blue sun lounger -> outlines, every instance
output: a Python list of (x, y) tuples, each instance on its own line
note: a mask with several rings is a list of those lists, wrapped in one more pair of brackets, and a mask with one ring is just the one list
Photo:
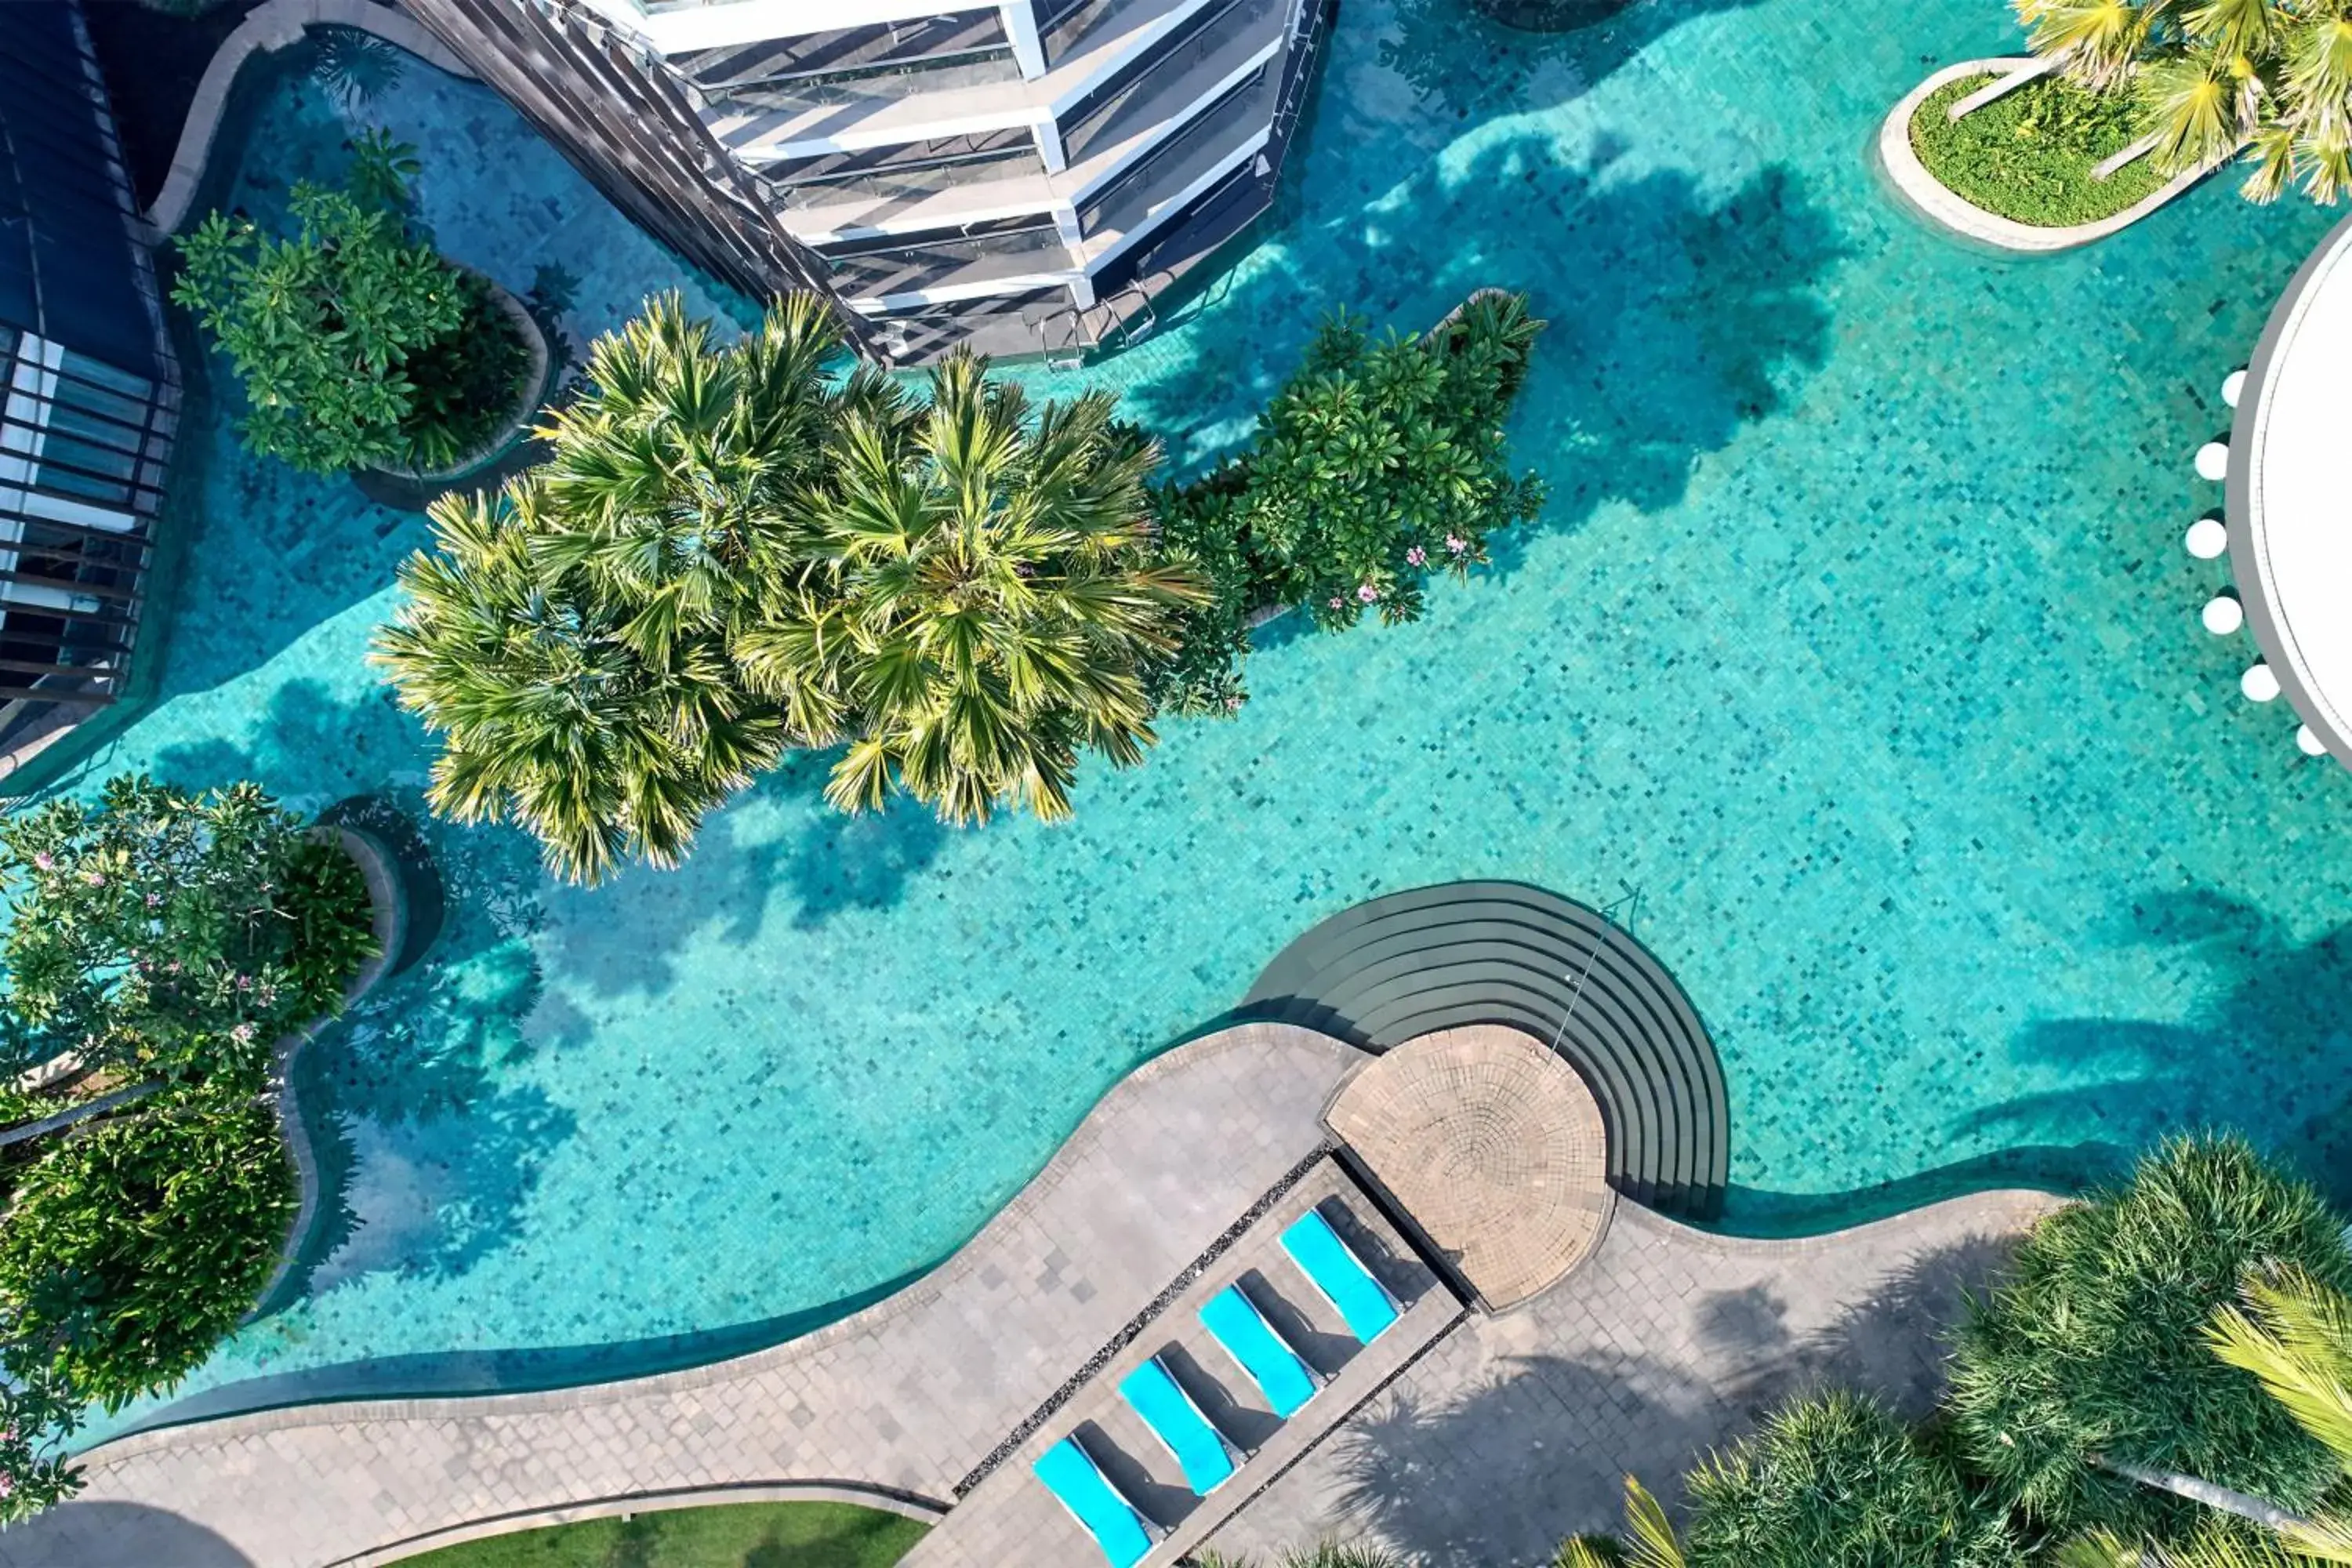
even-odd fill
[(1119, 1384), (1120, 1394), (1178, 1463), (1192, 1492), (1205, 1497), (1234, 1476), (1238, 1467), (1234, 1450), (1207, 1415), (1155, 1354)]
[(1307, 1403), (1317, 1388), (1314, 1375), (1308, 1365), (1236, 1286), (1227, 1286), (1199, 1309), (1198, 1319), (1216, 1341), (1255, 1383), (1276, 1415), (1287, 1418)]
[(1142, 1515), (1106, 1475), (1073, 1436), (1055, 1443), (1033, 1463), (1034, 1474), (1090, 1533), (1113, 1568), (1130, 1568), (1150, 1552), (1152, 1542)]
[(1282, 1233), (1281, 1245), (1310, 1282), (1332, 1306), (1359, 1342), (1367, 1344), (1399, 1320), (1402, 1309), (1394, 1297), (1318, 1210), (1311, 1209)]

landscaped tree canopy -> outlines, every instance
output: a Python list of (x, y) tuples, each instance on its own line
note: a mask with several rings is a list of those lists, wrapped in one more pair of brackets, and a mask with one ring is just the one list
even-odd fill
[(360, 869), (338, 846), (313, 843), (252, 784), (198, 796), (135, 776), (110, 780), (95, 804), (60, 799), (0, 820), (0, 888), (10, 904), (0, 1016), (8, 1048), (0, 1073), (0, 1523), (48, 1504), (78, 1484), (59, 1447), (83, 1405), (121, 1403), (174, 1384), (249, 1310), (279, 1254), (296, 1204), (293, 1176), (269, 1101), (272, 1042), (340, 1004), (344, 988), (373, 949), (370, 899)]
[(292, 190), (293, 236), (264, 235), (251, 220), (214, 213), (179, 243), (185, 267), (173, 297), (193, 311), (235, 363), (251, 405), (241, 428), (250, 449), (322, 474), (362, 466), (452, 463), (492, 433), (518, 398), (530, 356), (519, 330), (481, 279), (445, 262), (403, 216), (412, 151), (380, 135), (361, 140), (350, 188), (339, 191), (303, 182)]
[(432, 508), (437, 546), (402, 567), (405, 597), (375, 648), (401, 700), (442, 738), (430, 799), (459, 821), (510, 820), (534, 833), (557, 873), (593, 883), (633, 858), (676, 865), (707, 814), (793, 747), (843, 748), (826, 793), (844, 810), (873, 809), (900, 792), (963, 824), (1014, 805), (1047, 820), (1066, 816), (1082, 756), (1130, 766), (1155, 742), (1154, 712), (1226, 712), (1243, 700), (1237, 668), (1252, 609), (1305, 600), (1324, 626), (1350, 626), (1370, 606), (1393, 622), (1418, 614), (1425, 575), (1484, 561), (1488, 533), (1536, 510), (1540, 488), (1504, 469), (1502, 424), (1538, 328), (1516, 295), (1477, 297), (1428, 338), (1372, 345), (1357, 325), (1336, 321), (1262, 424), (1257, 447), (1193, 487), (1150, 491), (1159, 449), (1101, 394), (1037, 405), (969, 354), (950, 357), (919, 391), (864, 366), (841, 375), (844, 342), (828, 303), (810, 295), (782, 300), (741, 341), (724, 344), (670, 296), (593, 346), (579, 401), (548, 417), (549, 458), (489, 497), (446, 497)]
[(2251, 1275), (2286, 1267), (2333, 1290), (2352, 1282), (2341, 1221), (2309, 1185), (2282, 1174), (2235, 1138), (2170, 1141), (2141, 1162), (2128, 1184), (2045, 1217), (2018, 1248), (2010, 1280), (1969, 1317), (1956, 1339), (1948, 1402), (1961, 1450), (2027, 1518), (2053, 1528), (2141, 1523), (2158, 1488), (2192, 1490), (2200, 1480), (2298, 1510), (2309, 1508), (2338, 1475), (2336, 1463), (2248, 1373), (2217, 1359), (2208, 1348), (2208, 1326)]
[(585, 395), (545, 427), (552, 457), (491, 499), (436, 503), (436, 550), (403, 568), (408, 599), (377, 644), (401, 700), (445, 738), (431, 799), (458, 819), (510, 818), (536, 834), (559, 873), (593, 882), (632, 856), (674, 865), (706, 813), (791, 747), (847, 744), (830, 795), (845, 808), (877, 806), (895, 786), (963, 821), (1014, 799), (1044, 816), (1063, 814), (1080, 751), (1130, 763), (1150, 742), (1142, 668), (1174, 646), (1175, 610), (1197, 593), (1186, 573), (1154, 559), (1142, 482), (1157, 454), (1111, 421), (1105, 398), (1029, 410), (1017, 390), (988, 384), (982, 362), (960, 357), (933, 374), (927, 397), (912, 397), (870, 371), (828, 379), (842, 339), (823, 301), (785, 300), (740, 342), (722, 347), (671, 298), (593, 348)]
[(2021, 1560), (1999, 1511), (1980, 1506), (1947, 1459), (1930, 1450), (1896, 1417), (1868, 1397), (1836, 1391), (1787, 1405), (1769, 1417), (1757, 1434), (1696, 1468), (1688, 1479), (1693, 1511), (1682, 1542), (1689, 1568), (1824, 1568), (1836, 1563), (1884, 1568), (2008, 1568)]
[(1230, 711), (1243, 698), (1237, 665), (1248, 648), (1248, 614), (1262, 607), (1303, 605), (1324, 628), (1350, 627), (1369, 610), (1392, 625), (1420, 615), (1427, 574), (1443, 570), (1459, 578), (1486, 559), (1489, 534), (1534, 516), (1543, 501), (1540, 480), (1509, 474), (1503, 427), (1540, 327), (1521, 296), (1491, 290), (1476, 296), (1428, 336), (1372, 342), (1360, 323), (1345, 316), (1326, 324), (1299, 371), (1263, 414), (1253, 447), (1197, 481), (1160, 491), (1156, 498), (1167, 551), (1204, 573), (1215, 595), (1186, 622), (1183, 650), (1159, 675), (1162, 703), (1179, 712)]
[(782, 702), (801, 744), (848, 743), (826, 793), (845, 810), (877, 808), (897, 786), (956, 823), (983, 822), (1005, 800), (1048, 820), (1065, 818), (1081, 751), (1133, 766), (1155, 739), (1143, 672), (1176, 648), (1176, 612), (1204, 592), (1186, 568), (1156, 557), (1143, 485), (1159, 452), (1113, 422), (1113, 400), (1102, 393), (1031, 411), (1019, 387), (987, 383), (983, 362), (959, 354), (931, 374), (926, 399), (893, 393), (847, 413), (810, 564), (738, 645), (750, 680)]
[(178, 1380), (249, 1310), (271, 1272), (298, 1203), (293, 1174), (273, 1112), (247, 1095), (214, 1089), (151, 1101), (79, 1135), (60, 1139), (18, 1176), (10, 1208), (0, 1225), (0, 1315), (15, 1345), (47, 1354), (68, 1387), (111, 1408)]
[(2134, 94), (2143, 133), (2158, 138), (2153, 156), (2168, 171), (2200, 166), (2247, 145), (2253, 168), (2243, 187), (2248, 196), (2267, 202), (2298, 181), (2315, 200), (2333, 203), (2352, 183), (2352, 17), (2338, 5), (2288, 0), (2013, 0), (2036, 54), (2064, 58), (2069, 73), (2089, 86)]
[(199, 796), (127, 775), (108, 782), (95, 805), (66, 798), (0, 820), (0, 889), (14, 911), (0, 954), (7, 973), (0, 996), (0, 1023), (16, 1071), (71, 1052), (84, 1066), (180, 1080), (219, 1079), (254, 1092), (263, 1086), (271, 1042), (298, 1024), (330, 1011), (373, 946), (367, 894), (356, 867), (338, 847), (307, 842), (297, 821), (248, 783)]

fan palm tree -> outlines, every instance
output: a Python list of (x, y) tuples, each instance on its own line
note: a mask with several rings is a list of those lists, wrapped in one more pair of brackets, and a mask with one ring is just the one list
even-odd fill
[(576, 881), (598, 882), (632, 857), (673, 866), (688, 848), (702, 815), (780, 757), (787, 740), (780, 719), (745, 700), (721, 640), (709, 635), (670, 636), (651, 654), (637, 605), (594, 591), (586, 573), (550, 564), (534, 548), (549, 532), (543, 484), (527, 475), (494, 497), (443, 498), (432, 507), (437, 551), (415, 556), (399, 572), (407, 598), (378, 637), (375, 654), (402, 701), (444, 738), (428, 796), (435, 808), (460, 821), (512, 820), (537, 836), (551, 870)]
[(1590, 1537), (1577, 1537), (1561, 1543), (1551, 1568), (1685, 1568), (1685, 1560), (1671, 1523), (1656, 1499), (1632, 1475), (1624, 1477), (1625, 1540), (1615, 1543), (1613, 1552)]
[(2173, 173), (2220, 162), (2245, 147), (2252, 168), (2242, 188), (2251, 198), (2268, 202), (2297, 181), (2314, 200), (2332, 202), (2352, 186), (2352, 6), (2344, 0), (2014, 0), (2035, 53), (2064, 60), (2069, 75), (2096, 90), (2128, 87), (2137, 99), (2158, 165)]
[[(2352, 1479), (2352, 1299), (2290, 1265), (2247, 1279), (2241, 1302), (2218, 1310), (2208, 1331), (2209, 1343), (2221, 1361), (2253, 1375), (2266, 1394), (2333, 1458), (2339, 1471), (2338, 1489)], [(2130, 1546), (2111, 1533), (2098, 1532), (2069, 1544), (2058, 1558), (2059, 1568), (2306, 1568), (2315, 1563), (2352, 1563), (2352, 1516), (2342, 1510), (2340, 1501), (2297, 1515), (2252, 1499), (2208, 1500), (2231, 1518), (2216, 1521), (2179, 1544)]]
[(1193, 573), (1154, 558), (1144, 485), (1157, 449), (1113, 419), (1113, 400), (1101, 393), (1030, 412), (1019, 387), (989, 383), (984, 361), (960, 353), (931, 373), (927, 404), (877, 389), (845, 415), (812, 563), (775, 597), (762, 624), (736, 639), (736, 652), (753, 688), (779, 701), (797, 739), (816, 746), (848, 742), (826, 793), (848, 811), (879, 807), (895, 784), (956, 823), (982, 822), (1008, 799), (1047, 819), (1065, 817), (1080, 751), (1095, 752), (1121, 766), (1138, 762), (1154, 739), (1143, 669), (1176, 646), (1175, 611), (1207, 593)]
[(574, 880), (599, 881), (630, 857), (671, 866), (686, 852), (703, 815), (781, 755), (789, 735), (768, 702), (745, 694), (728, 642), (805, 554), (816, 526), (812, 489), (823, 478), (840, 411), (874, 396), (878, 382), (867, 372), (830, 388), (825, 369), (841, 349), (836, 321), (816, 296), (783, 299), (740, 342), (721, 348), (674, 294), (650, 300), (643, 315), (593, 344), (583, 395), (538, 429), (551, 456), (495, 500), (443, 500), (433, 508), (439, 554), (415, 557), (401, 573), (411, 598), (379, 638), (378, 654), (403, 701), (446, 738), (430, 799), (458, 820), (512, 819), (538, 835), (552, 868)]

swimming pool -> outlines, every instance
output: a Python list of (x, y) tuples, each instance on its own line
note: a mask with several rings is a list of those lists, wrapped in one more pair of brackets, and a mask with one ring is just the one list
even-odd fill
[[(687, 867), (586, 893), (550, 885), (514, 834), (426, 828), (452, 893), (441, 944), (309, 1054), (305, 1093), (342, 1134), (344, 1220), (299, 1301), (240, 1332), (189, 1381), (177, 1414), (345, 1394), (582, 1381), (723, 1353), (824, 1322), (944, 1256), (1007, 1198), (1118, 1076), (1242, 995), (1260, 965), (1317, 919), (1378, 892), (1463, 877), (1515, 877), (1597, 902), (1641, 888), (1638, 935), (1678, 976), (1720, 1045), (1734, 1101), (1732, 1224), (1801, 1219), (1845, 1193), (2054, 1146), (2134, 1145), (2168, 1126), (2223, 1119), (2339, 1176), (2352, 1076), (2352, 851), (2341, 843), (2352, 777), (2297, 756), (2288, 714), (2236, 697), (2250, 643), (2208, 638), (2195, 611), (2222, 578), (2177, 542), (2216, 490), (2193, 479), (2189, 456), (2227, 421), (2216, 390), (2328, 215), (2209, 187), (2091, 251), (2025, 262), (1971, 251), (1911, 220), (1879, 187), (1868, 150), (1881, 113), (1932, 65), (2013, 47), (2000, 6), (1975, 0), (1900, 14), (1815, 0), (1642, 0), (1608, 25), (1550, 39), (1506, 35), (1450, 0), (1349, 0), (1282, 203), (1253, 250), (1155, 339), (1053, 389), (1109, 384), (1190, 463), (1233, 443), (1328, 307), (1421, 328), (1479, 284), (1524, 286), (1551, 324), (1512, 430), (1518, 457), (1551, 478), (1549, 513), (1413, 628), (1278, 638), (1250, 667), (1255, 700), (1233, 722), (1179, 724), (1139, 772), (1087, 770), (1073, 825), (948, 832), (911, 811), (851, 822), (824, 807), (817, 763), (795, 763), (713, 821)], [(430, 757), (361, 661), (394, 564), (425, 531), (349, 489), (243, 459), (218, 421), (186, 438), (205, 469), (155, 695), (67, 785), (136, 765), (194, 784), (249, 774), (308, 808), (364, 795), (415, 805)], [(671, 281), (707, 310), (726, 305), (635, 234), (488, 93), (414, 67), (366, 112), (425, 149), (424, 205), (445, 249), (521, 289), (542, 260), (576, 273), (574, 320), (593, 331)], [(313, 82), (266, 83), (232, 198), (259, 209), (289, 174), (327, 165), (344, 130)]]

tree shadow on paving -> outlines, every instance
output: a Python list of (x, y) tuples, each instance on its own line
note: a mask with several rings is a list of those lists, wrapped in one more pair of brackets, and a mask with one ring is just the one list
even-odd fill
[(2297, 1163), (2338, 1202), (2352, 1200), (2352, 923), (2305, 942), (2261, 910), (2212, 890), (2152, 894), (2134, 901), (2100, 937), (2108, 945), (2147, 945), (2165, 950), (2173, 965), (2210, 975), (2203, 1002), (2183, 1021), (2084, 1017), (2041, 1021), (2021, 1031), (2014, 1050), (2021, 1061), (2053, 1063), (2077, 1081), (2095, 1070), (2103, 1080), (2019, 1097), (1977, 1112), (1955, 1130), (1975, 1138), (1994, 1132), (2009, 1142), (2091, 1142), (2137, 1150), (2168, 1133), (2207, 1126), (2227, 1126)]
[(1339, 1516), (1435, 1568), (1486, 1568), (1494, 1563), (1544, 1562), (1565, 1536), (1618, 1527), (1623, 1475), (1631, 1472), (1670, 1500), (1692, 1462), (1751, 1430), (1771, 1408), (1827, 1381), (1876, 1394), (1912, 1415), (1923, 1413), (1938, 1389), (1941, 1338), (1962, 1310), (1965, 1293), (1987, 1289), (2009, 1256), (2005, 1238), (1972, 1237), (1916, 1255), (1817, 1330), (1792, 1333), (1782, 1289), (1770, 1283), (1708, 1292), (1694, 1304), (1696, 1354), (1682, 1364), (1642, 1353), (1576, 1358), (1540, 1354), (1508, 1361), (1500, 1375), (1434, 1407), (1395, 1394), (1352, 1420), (1331, 1441), (1342, 1484)]
[(1751, 5), (1756, 0), (1636, 0), (1633, 5), (1587, 6), (1588, 25), (1560, 31), (1537, 32), (1503, 25), (1480, 13), (1473, 0), (1399, 0), (1377, 47), (1377, 62), (1408, 87), (1418, 107), (1462, 121), (1492, 112), (1529, 113), (1557, 107), (1580, 98), (1670, 31), (1693, 18)]
[(1403, 1394), (1390, 1394), (1353, 1418), (1331, 1441), (1342, 1487), (1336, 1511), (1349, 1528), (1369, 1531), (1429, 1568), (1487, 1568), (1496, 1563), (1545, 1562), (1562, 1538), (1581, 1531), (1614, 1528), (1624, 1472), (1632, 1470), (1664, 1487), (1696, 1454), (1724, 1435), (1727, 1415), (1714, 1389), (1685, 1369), (1638, 1356), (1615, 1358), (1605, 1367), (1552, 1355), (1515, 1359), (1502, 1374), (1433, 1407)]
[(1908, 1418), (1924, 1418), (1942, 1394), (1946, 1375), (1945, 1346), (1967, 1313), (1969, 1300), (1986, 1296), (2005, 1272), (2014, 1251), (2016, 1237), (1981, 1234), (1915, 1255), (1860, 1300), (1843, 1306), (1832, 1321), (1806, 1336), (1799, 1352), (1804, 1363), (1842, 1384), (1874, 1392)]
[[(1727, 194), (1710, 194), (1685, 170), (1631, 170), (1616, 147), (1571, 157), (1549, 135), (1485, 142), (1464, 167), (1425, 161), (1394, 190), (1328, 220), (1328, 236), (1303, 236), (1278, 261), (1235, 282), (1229, 319), (1278, 322), (1282, 334), (1197, 331), (1192, 355), (1165, 378), (1136, 387), (1131, 409), (1167, 438), (1176, 466), (1196, 465), (1208, 454), (1186, 448), (1183, 432), (1225, 428), (1204, 414), (1248, 397), (1253, 414), (1294, 370), (1318, 317), (1344, 308), (1402, 331), (1423, 331), (1476, 288), (1527, 289), (1534, 313), (1549, 321), (1510, 426), (1512, 467), (1543, 473), (1551, 495), (1534, 529), (1570, 530), (1611, 501), (1654, 511), (1680, 501), (1698, 458), (1728, 445), (1745, 426), (1787, 405), (1802, 376), (1827, 359), (1832, 316), (1817, 291), (1845, 252), (1833, 224), (1786, 168), (1767, 167)], [(1522, 528), (1496, 537), (1497, 569), (1516, 566), (1525, 549)]]
[(251, 1559), (212, 1530), (165, 1510), (123, 1502), (73, 1500), (11, 1527), (0, 1543), (0, 1563), (52, 1568), (126, 1568), (132, 1564), (166, 1568), (254, 1568)]

